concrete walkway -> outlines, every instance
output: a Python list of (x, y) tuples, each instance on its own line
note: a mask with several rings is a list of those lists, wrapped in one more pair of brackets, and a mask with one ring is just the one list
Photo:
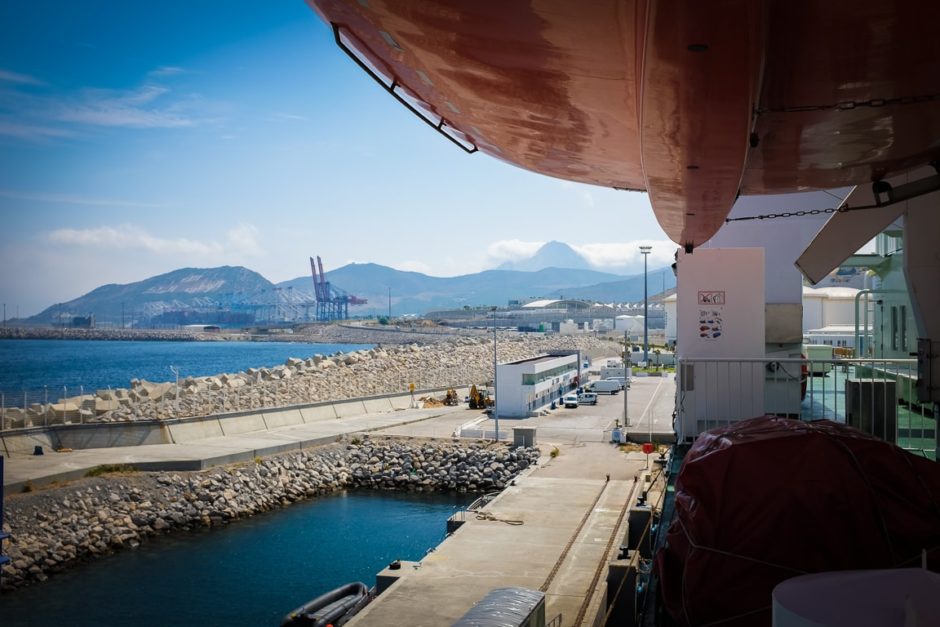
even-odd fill
[(42, 456), (16, 455), (5, 459), (4, 487), (12, 491), (20, 490), (27, 482), (36, 487), (59, 481), (78, 478), (94, 467), (107, 464), (129, 464), (140, 470), (199, 470), (214, 466), (251, 460), (255, 457), (269, 455), (333, 442), (343, 434), (370, 431), (427, 420), (457, 412), (470, 413), (463, 407), (457, 406), (366, 414), (260, 431), (194, 440), (181, 444), (160, 444), (86, 449), (60, 453), (46, 450)]
[(352, 627), (428, 626), (450, 625), (495, 587), (518, 586), (545, 591), (548, 621), (561, 613), (563, 626), (576, 625), (579, 615), (589, 625), (605, 597), (607, 565), (615, 556), (625, 532), (620, 516), (637, 486), (633, 480), (643, 466), (642, 456), (621, 453), (615, 445), (592, 442), (560, 445), (557, 458), (543, 457), (545, 464), (520, 477), (485, 508), (485, 518), (469, 512), (467, 522), (417, 565), (403, 567), (401, 578), (348, 624)]

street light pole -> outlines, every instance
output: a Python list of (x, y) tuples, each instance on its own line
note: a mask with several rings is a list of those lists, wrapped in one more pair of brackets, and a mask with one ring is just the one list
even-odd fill
[(652, 247), (647, 245), (648, 246), (640, 246), (640, 251), (644, 258), (644, 362), (648, 365), (648, 354), (649, 350), (648, 337), (648, 294), (647, 265), (648, 255), (650, 252)]
[(494, 397), (493, 414), (495, 425), (495, 439), (497, 443), (499, 440), (498, 403), (497, 374), (497, 344), (496, 317), (497, 307), (493, 307), (493, 352), (494, 374), (493, 384), (494, 390)]
[(625, 329), (624, 334), (624, 343), (623, 362), (625, 382), (624, 389), (624, 427), (626, 428), (630, 427), (628, 409), (628, 396), (630, 385), (630, 379), (628, 373), (628, 365), (630, 357), (628, 353), (629, 347), (628, 334), (628, 330)]

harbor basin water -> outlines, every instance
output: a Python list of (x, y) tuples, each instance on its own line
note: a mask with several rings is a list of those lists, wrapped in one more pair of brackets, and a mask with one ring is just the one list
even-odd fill
[(287, 508), (235, 522), (224, 528), (153, 538), (134, 550), (127, 550), (51, 577), (47, 582), (0, 595), (0, 623), (5, 627), (23, 627), (40, 625), (164, 627), (170, 625), (277, 627), (285, 614), (322, 593), (352, 580), (374, 585), (375, 574), (395, 559), (419, 560), (445, 537), (446, 517), (475, 498), (469, 494), (445, 493), (441, 494), (350, 491), (297, 503)]
[[(0, 392), (11, 397), (13, 402), (25, 390), (34, 394), (40, 391), (46, 392), (51, 402), (63, 396), (63, 388), (67, 388), (68, 395), (79, 395), (79, 385), (89, 394), (98, 389), (128, 387), (130, 380), (134, 378), (157, 382), (175, 380), (169, 366), (177, 367), (181, 377), (196, 377), (243, 371), (252, 367), (271, 367), (284, 363), (288, 357), (308, 358), (316, 354), (327, 355), (372, 347), (366, 344), (323, 344), (284, 342), (219, 341), (215, 342), (60, 340), (28, 340), (8, 339), (0, 341)], [(38, 402), (31, 395), (30, 402)]]

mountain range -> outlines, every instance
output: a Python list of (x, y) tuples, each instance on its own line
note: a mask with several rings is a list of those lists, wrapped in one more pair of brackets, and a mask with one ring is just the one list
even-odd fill
[[(485, 305), (505, 306), (509, 301), (536, 298), (571, 298), (609, 302), (636, 302), (643, 298), (643, 274), (626, 277), (589, 268), (586, 260), (565, 244), (551, 241), (529, 259), (515, 262), (513, 266), (453, 277), (435, 277), (417, 272), (403, 271), (372, 263), (352, 263), (326, 273), (327, 281), (347, 293), (368, 299), (368, 305), (350, 307), (350, 315), (382, 315), (391, 307), (393, 315), (420, 314), (435, 310)], [(309, 275), (274, 284), (256, 272), (239, 265), (205, 269), (184, 268), (126, 285), (104, 285), (72, 301), (54, 305), (28, 320), (37, 324), (66, 323), (74, 316), (94, 315), (98, 322), (126, 323), (147, 321), (169, 324), (208, 322), (248, 323), (254, 314), (266, 307), (272, 307), (278, 298), (300, 302), (313, 300), (313, 282)], [(675, 286), (675, 279), (670, 268), (649, 270), (650, 295)], [(580, 267), (540, 266), (552, 262), (576, 264)]]

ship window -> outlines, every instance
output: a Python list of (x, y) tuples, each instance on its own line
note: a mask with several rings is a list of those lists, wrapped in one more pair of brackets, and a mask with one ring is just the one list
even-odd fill
[(899, 328), (898, 321), (898, 312), (896, 306), (892, 306), (891, 311), (890, 331), (891, 335), (891, 346), (892, 350), (898, 350), (898, 332)]
[(902, 305), (900, 309), (900, 333), (901, 351), (908, 351), (907, 328), (907, 320), (906, 305)]

